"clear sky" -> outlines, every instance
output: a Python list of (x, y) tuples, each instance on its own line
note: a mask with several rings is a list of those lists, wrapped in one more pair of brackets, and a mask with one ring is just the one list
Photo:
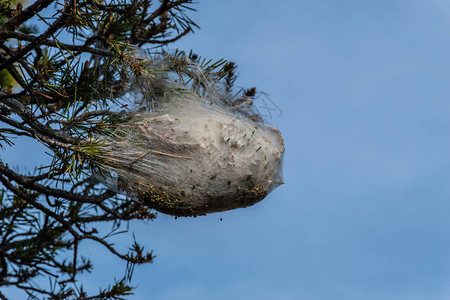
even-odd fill
[[(267, 198), (253, 207), (196, 218), (178, 219), (160, 214), (156, 220), (148, 224), (131, 223), (130, 228), (138, 239), (157, 255), (154, 263), (136, 268), (133, 282), (139, 286), (132, 299), (169, 300), (173, 299), (218, 300), (232, 299), (371, 300), (450, 300), (450, 2), (442, 0), (380, 0), (374, 1), (336, 0), (200, 0), (192, 17), (202, 28), (175, 45), (184, 51), (192, 49), (202, 56), (215, 59), (226, 58), (236, 62), (240, 76), (236, 84), (245, 87), (254, 86), (267, 93), (283, 114), (275, 113), (267, 120), (280, 129), (285, 139), (286, 148), (284, 170), (286, 184), (273, 191)], [(122, 276), (125, 265), (108, 254), (86, 242), (83, 246), (94, 262), (94, 273), (83, 277), (89, 289), (111, 282), (115, 275)], [(15, 151), (8, 158), (21, 157), (21, 151)], [(122, 235), (120, 243), (129, 239)]]

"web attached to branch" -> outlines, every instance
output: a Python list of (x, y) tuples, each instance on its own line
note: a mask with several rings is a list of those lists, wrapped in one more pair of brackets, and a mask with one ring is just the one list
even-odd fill
[[(238, 105), (223, 92), (220, 85), (211, 83), (198, 66), (194, 65), (195, 75), (201, 80), (188, 88), (166, 74), (146, 74), (135, 78), (127, 98), (133, 100), (136, 106), (119, 121), (109, 136), (99, 159), (103, 171), (97, 177), (111, 188), (164, 213), (179, 216), (192, 216), (250, 206), (261, 200), (276, 187), (283, 183), (281, 168), (284, 149), (283, 140), (279, 131), (259, 120), (251, 108), (251, 103)], [(201, 95), (192, 86), (201, 83)], [(164, 66), (164, 61), (157, 61), (158, 67)]]

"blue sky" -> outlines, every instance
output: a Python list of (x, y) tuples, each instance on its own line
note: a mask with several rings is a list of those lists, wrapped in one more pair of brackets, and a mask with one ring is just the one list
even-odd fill
[[(175, 45), (181, 49), (194, 51), (205, 57), (230, 59), (239, 65), (238, 85), (245, 87), (255, 86), (266, 92), (282, 111), (282, 116), (275, 115), (267, 121), (281, 129), (286, 145), (284, 172), (286, 184), (273, 191), (267, 198), (253, 207), (196, 218), (176, 219), (161, 214), (150, 224), (131, 223), (130, 228), (143, 243), (157, 255), (155, 263), (135, 268), (134, 283), (139, 286), (132, 299), (216, 299), (288, 299), (443, 300), (450, 299), (450, 105), (450, 4), (441, 0), (376, 1), (322, 0), (238, 1), (200, 0), (191, 16), (202, 28)], [(123, 274), (124, 264), (87, 242), (83, 246), (94, 262), (94, 274), (83, 276), (87, 287), (96, 288)], [(21, 150), (4, 154), (5, 158), (32, 165), (34, 158), (23, 160), (24, 142)], [(118, 243), (124, 243), (130, 239), (122, 235)]]

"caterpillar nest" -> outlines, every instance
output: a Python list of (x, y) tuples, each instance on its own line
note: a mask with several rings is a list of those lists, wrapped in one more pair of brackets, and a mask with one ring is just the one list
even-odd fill
[[(179, 80), (170, 79), (168, 74), (151, 75), (147, 74), (134, 79), (135, 83), (126, 97), (138, 104), (138, 108), (126, 114), (123, 119), (117, 123), (109, 136), (100, 157), (103, 171), (100, 179), (111, 188), (163, 213), (178, 216), (192, 216), (246, 207), (261, 201), (267, 194), (283, 182), (281, 171), (284, 146), (280, 132), (274, 127), (265, 124), (252, 112), (249, 104), (236, 105), (237, 101), (232, 101), (217, 84), (211, 84), (198, 66), (187, 61), (190, 68), (190, 74), (196, 74), (197, 83), (201, 80), (202, 98), (192, 84), (189, 90), (179, 84)], [(167, 60), (153, 61), (153, 68), (168, 69), (168, 64)]]

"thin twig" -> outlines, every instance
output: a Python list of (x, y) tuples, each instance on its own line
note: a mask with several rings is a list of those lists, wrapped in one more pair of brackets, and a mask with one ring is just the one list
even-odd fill
[[(113, 51), (105, 50), (99, 48), (95, 48), (84, 45), (72, 45), (53, 40), (44, 39), (39, 42), (40, 45), (43, 45), (60, 48), (64, 50), (77, 51), (81, 52), (85, 52), (106, 57), (115, 55)], [(34, 42), (38, 37), (33, 35), (20, 33), (21, 32), (8, 31), (0, 32), (0, 40), (3, 39), (13, 38), (25, 41)]]
[(156, 154), (164, 155), (166, 156), (178, 158), (192, 160), (192, 157), (181, 156), (167, 153), (162, 152), (153, 150), (149, 150), (152, 152)]

